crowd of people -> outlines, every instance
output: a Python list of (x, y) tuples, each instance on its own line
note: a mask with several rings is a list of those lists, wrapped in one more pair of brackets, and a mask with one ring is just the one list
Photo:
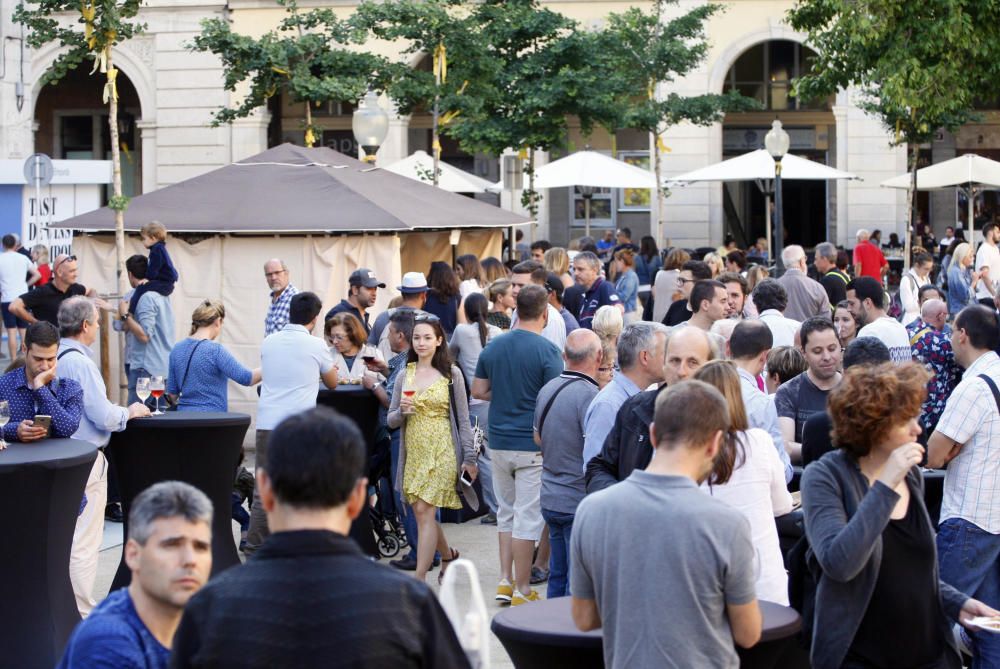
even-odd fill
[[(979, 250), (949, 234), (940, 246), (915, 248), (910, 269), (890, 291), (888, 260), (866, 230), (859, 231), (852, 253), (824, 242), (810, 256), (797, 244), (783, 248), (778, 265), (768, 268), (766, 244), (738, 250), (731, 242), (705, 256), (679, 247), (660, 252), (651, 236), (633, 245), (628, 229), (597, 241), (584, 237), (567, 250), (538, 239), (510, 261), (466, 255), (405, 274), (388, 309), (374, 313), (382, 281), (367, 267), (350, 273), (345, 297), (324, 315), (320, 296), (295, 288), (286, 263), (274, 258), (263, 266), (270, 294), (258, 369), (246, 368), (218, 343), (226, 308), (208, 298), (193, 311), (190, 336), (176, 343), (168, 295), (174, 270), (157, 231), (150, 231), (150, 257), (132, 256), (126, 265), (134, 292), (114, 307), (126, 336), (130, 403), (140, 377), (162, 375), (179, 411), (225, 411), (228, 381), (261, 387), (255, 434), (256, 482), (244, 527), (246, 563), (206, 583), (210, 559), (209, 501), (181, 483), (160, 484), (133, 502), (125, 553), (133, 584), (93, 608), (93, 584), (105, 499), (114, 500), (103, 455), (89, 479), (73, 546), (73, 586), (85, 616), (66, 650), (65, 667), (102, 666), (89, 658), (143, 658), (114, 666), (164, 666), (172, 647), (174, 666), (266, 666), (280, 647), (308, 667), (333, 649), (359, 666), (465, 666), (467, 660), (425, 579), (436, 568), (439, 582), (463, 548), (450, 543), (438, 515), (481, 493), (485, 523), (497, 525), (498, 604), (517, 606), (546, 597), (572, 596), (572, 618), (582, 630), (603, 627), (606, 666), (738, 666), (736, 647), (752, 647), (762, 635), (760, 600), (802, 608), (813, 667), (958, 667), (960, 645), (980, 667), (1000, 666), (1000, 637), (971, 623), (978, 616), (1000, 616), (998, 468), (993, 445), (1000, 422), (1000, 330), (997, 313), (1000, 227), (987, 223)], [(76, 259), (60, 255), (53, 265), (54, 297), (21, 296), (11, 309), (34, 320), (25, 330), (23, 367), (0, 377), (0, 398), (10, 402), (9, 441), (73, 435), (101, 446), (131, 418), (150, 412), (142, 402), (112, 405), (88, 350), (96, 338), (99, 303), (75, 282)], [(372, 392), (380, 405), (376, 452), (390, 459), (389, 496), (411, 549), (385, 569), (368, 563), (345, 534), (376, 492), (360, 435), (351, 421), (316, 406), (318, 389), (357, 384)], [(925, 507), (921, 467), (948, 465), (938, 528)], [(781, 523), (801, 504), (803, 535), (792, 551), (806, 566), (797, 572), (779, 538)], [(809, 607), (788, 595), (806, 583)], [(155, 258), (161, 280), (149, 287), (148, 268)], [(33, 424), (41, 409), (52, 418), (49, 428)], [(664, 601), (678, 613), (662, 625)], [(350, 622), (337, 611), (350, 602)]]

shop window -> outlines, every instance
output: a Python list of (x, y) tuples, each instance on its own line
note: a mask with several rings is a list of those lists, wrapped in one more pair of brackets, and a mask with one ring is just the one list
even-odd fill
[(809, 73), (816, 55), (813, 51), (795, 42), (787, 40), (774, 40), (753, 46), (741, 55), (727, 73), (723, 91), (728, 92), (734, 90), (761, 103), (765, 109), (777, 111), (798, 110), (830, 110), (831, 99), (801, 100), (793, 94), (792, 85), (794, 79)]

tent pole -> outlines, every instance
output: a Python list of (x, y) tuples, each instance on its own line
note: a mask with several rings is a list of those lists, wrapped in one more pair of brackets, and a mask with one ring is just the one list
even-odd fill
[(585, 235), (589, 237), (590, 235), (590, 197), (584, 197), (585, 205)]

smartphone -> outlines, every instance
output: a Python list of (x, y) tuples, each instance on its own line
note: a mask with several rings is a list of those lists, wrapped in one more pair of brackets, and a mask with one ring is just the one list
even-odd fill
[(465, 486), (472, 487), (473, 481), (469, 477), (468, 472), (462, 471), (460, 479)]
[(46, 430), (46, 436), (49, 436), (51, 431), (51, 415), (35, 415), (33, 421), (33, 426), (44, 427)]

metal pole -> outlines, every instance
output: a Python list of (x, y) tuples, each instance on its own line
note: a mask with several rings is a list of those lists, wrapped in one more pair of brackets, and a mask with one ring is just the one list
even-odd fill
[(584, 196), (585, 204), (585, 235), (589, 237), (590, 235), (590, 202), (591, 198), (587, 196)]
[(969, 233), (967, 242), (974, 245), (974, 202), (976, 194), (974, 186), (970, 185), (967, 192), (968, 219), (967, 224)]
[(772, 245), (772, 222), (771, 205), (771, 193), (765, 193), (765, 208), (766, 230), (766, 251), (769, 260), (773, 258), (771, 251)]
[(774, 254), (775, 268), (775, 275), (779, 277), (784, 273), (781, 258), (784, 243), (783, 236), (782, 188), (781, 173), (781, 160), (776, 158), (775, 163), (775, 250)]
[[(40, 238), (41, 224), (41, 185), (42, 175), (41, 156), (36, 153), (34, 164), (34, 169), (33, 178), (35, 186), (35, 219), (36, 229)], [(29, 235), (24, 235), (26, 242)], [(44, 239), (42, 243), (47, 243)]]

